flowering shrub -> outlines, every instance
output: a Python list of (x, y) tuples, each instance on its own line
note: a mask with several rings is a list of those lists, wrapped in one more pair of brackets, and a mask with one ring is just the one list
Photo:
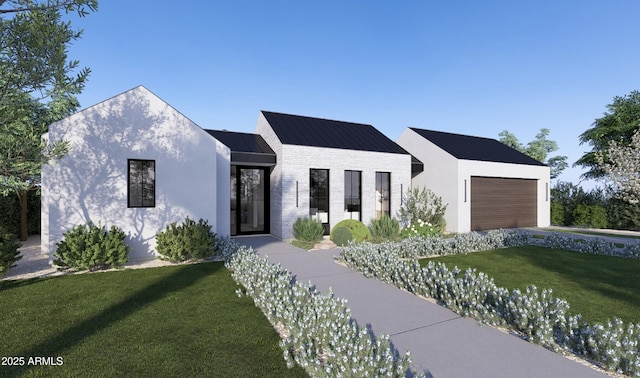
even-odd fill
[(640, 258), (640, 242), (635, 242), (637, 243), (629, 243), (625, 245), (624, 250), (623, 252), (625, 256), (630, 257), (636, 258)]
[(640, 258), (640, 242), (625, 244), (624, 248), (619, 248), (613, 243), (600, 238), (587, 238), (575, 237), (554, 232), (548, 235), (543, 239), (531, 239), (538, 244), (547, 247), (557, 249), (564, 249), (584, 253), (596, 254), (623, 257)]
[(505, 231), (507, 230), (492, 230), (483, 235), (475, 232), (456, 234), (449, 238), (439, 237), (426, 238), (420, 237), (410, 237), (398, 243), (383, 243), (383, 248), (396, 249), (402, 258), (413, 258), (433, 256), (440, 256), (456, 254), (463, 254), (471, 252), (515, 246), (530, 244), (530, 235), (525, 232), (517, 230)]
[(233, 241), (225, 240), (218, 245), (221, 255), (226, 256), (226, 265), (232, 272), (232, 277), (245, 288), (237, 290), (238, 295), (247, 295), (253, 298), (254, 302), (279, 332), (282, 338), (280, 344), (284, 351), (284, 357), (288, 365), (299, 364), (312, 376), (343, 376), (374, 377), (382, 376), (403, 377), (413, 374), (409, 369), (411, 359), (408, 352), (401, 356), (391, 344), (388, 336), (382, 335), (375, 338), (367, 329), (360, 326), (352, 319), (345, 300), (334, 298), (332, 292), (321, 294), (310, 284), (299, 284), (290, 273), (279, 266), (271, 263), (264, 257), (258, 255), (249, 248), (241, 247)]
[(421, 219), (418, 220), (407, 227), (401, 230), (401, 235), (403, 238), (414, 237), (420, 237), (427, 238), (435, 236), (439, 234), (439, 232), (430, 222), (425, 222)]
[(217, 237), (215, 243), (214, 247), (217, 252), (223, 259), (226, 262), (230, 261), (234, 254), (240, 249), (241, 245), (237, 242), (228, 236), (224, 237)]
[[(469, 269), (462, 273), (457, 267), (450, 271), (443, 263), (430, 262), (424, 267), (420, 266), (417, 257), (472, 252), (481, 248), (492, 249), (523, 244), (530, 239), (526, 234), (510, 231), (497, 231), (484, 236), (472, 233), (457, 240), (447, 241), (437, 238), (428, 239), (414, 238), (398, 243), (386, 243), (375, 245), (366, 243), (352, 244), (343, 248), (338, 258), (366, 275), (407, 290), (418, 295), (430, 296), (462, 316), (470, 316), (489, 324), (497, 326), (507, 326), (520, 333), (523, 338), (555, 350), (565, 349), (596, 362), (605, 368), (625, 374), (640, 376), (640, 324), (626, 324), (616, 318), (605, 325), (584, 323), (581, 316), (568, 316), (569, 306), (567, 302), (553, 297), (551, 289), (539, 291), (535, 286), (530, 286), (523, 292), (517, 289), (510, 292), (505, 288), (496, 286), (492, 279), (485, 274)], [(590, 250), (597, 250), (593, 245)]]
[(419, 219), (431, 223), (439, 233), (444, 233), (446, 226), (445, 214), (448, 204), (443, 204), (442, 199), (429, 189), (424, 187), (415, 187), (410, 189), (404, 194), (401, 206), (398, 212), (400, 222), (404, 227), (414, 223)]

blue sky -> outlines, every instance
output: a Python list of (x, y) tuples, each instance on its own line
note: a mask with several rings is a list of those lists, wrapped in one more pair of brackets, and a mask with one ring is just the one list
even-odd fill
[[(98, 12), (81, 19), (72, 16), (72, 24), (86, 32), (69, 50), (70, 57), (93, 71), (80, 100), (83, 108), (142, 84), (204, 128), (252, 132), (260, 110), (265, 110), (371, 124), (395, 141), (408, 126), (496, 138), (501, 130), (509, 130), (523, 142), (531, 141), (542, 127), (551, 129), (550, 138), (559, 142), (559, 154), (568, 155), (570, 165), (591, 147), (579, 144), (578, 136), (603, 114), (613, 98), (640, 89), (640, 31), (637, 27), (640, 4), (638, 0), (472, 1), (204, 1), (177, 2), (102, 0)], [(567, 169), (559, 179), (578, 183), (581, 169)]]

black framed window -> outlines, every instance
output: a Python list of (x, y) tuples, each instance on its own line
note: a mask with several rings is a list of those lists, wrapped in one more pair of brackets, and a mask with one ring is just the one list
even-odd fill
[(128, 159), (128, 207), (132, 208), (141, 207), (155, 207), (155, 160), (144, 160)]
[(345, 201), (344, 203), (345, 219), (354, 219), (361, 220), (361, 171), (356, 171), (346, 170), (344, 178), (344, 191)]
[(376, 219), (380, 219), (384, 214), (391, 216), (390, 207), (390, 178), (391, 172), (376, 172)]
[(329, 169), (310, 169), (310, 217), (320, 220), (325, 229), (325, 234), (329, 233)]

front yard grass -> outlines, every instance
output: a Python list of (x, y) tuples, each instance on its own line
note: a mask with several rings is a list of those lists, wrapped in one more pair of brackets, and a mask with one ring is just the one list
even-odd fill
[(456, 265), (463, 271), (471, 267), (492, 277), (497, 285), (510, 289), (524, 289), (533, 283), (540, 290), (547, 288), (553, 289), (554, 297), (566, 299), (569, 304), (571, 313), (580, 313), (588, 322), (604, 322), (608, 319), (616, 317), (628, 322), (640, 323), (640, 260), (608, 256), (585, 254), (571, 251), (559, 250), (536, 246), (523, 246), (461, 255), (448, 256), (419, 260), (424, 267), (429, 261), (439, 261), (445, 263), (450, 270)]
[[(2, 356), (25, 357), (25, 366), (0, 366), (0, 376), (86, 376), (243, 376), (302, 377), (307, 375), (300, 367), (288, 369), (279, 346), (279, 335), (249, 297), (238, 298), (235, 292), (237, 285), (221, 261), (200, 264), (66, 276), (40, 280), (0, 281), (0, 351)], [(63, 364), (59, 366), (27, 366), (28, 357), (62, 357)]]

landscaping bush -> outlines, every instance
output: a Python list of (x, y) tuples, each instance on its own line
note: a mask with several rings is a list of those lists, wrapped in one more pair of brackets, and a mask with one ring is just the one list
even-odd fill
[(289, 366), (297, 364), (305, 369), (311, 377), (351, 376), (356, 377), (411, 377), (416, 374), (410, 370), (411, 358), (408, 351), (402, 355), (394, 348), (387, 335), (376, 336), (368, 329), (359, 325), (352, 317), (345, 300), (335, 298), (331, 292), (321, 293), (310, 283), (303, 283), (296, 281), (292, 274), (279, 266), (271, 263), (264, 256), (260, 256), (250, 249), (243, 247), (237, 250), (226, 263), (235, 281), (244, 287), (236, 291), (239, 296), (249, 295), (282, 337), (280, 345), (284, 352), (284, 358)]
[(319, 220), (309, 217), (298, 217), (293, 225), (293, 234), (295, 238), (301, 241), (308, 242), (318, 242), (321, 240), (324, 233), (324, 228), (322, 224)]
[(131, 249), (124, 241), (126, 236), (123, 230), (119, 227), (113, 226), (108, 230), (102, 226), (97, 226), (90, 223), (86, 225), (79, 225), (64, 233), (64, 239), (56, 244), (56, 251), (54, 255), (54, 264), (62, 268), (70, 268), (80, 270), (89, 270), (93, 271), (122, 265), (128, 261), (128, 255)]
[(414, 237), (419, 237), (428, 238), (436, 236), (440, 233), (431, 223), (425, 222), (419, 219), (407, 227), (401, 230), (401, 235), (403, 238)]
[(211, 231), (211, 227), (206, 220), (200, 219), (197, 223), (188, 217), (180, 224), (173, 222), (166, 226), (165, 230), (156, 235), (156, 250), (160, 254), (162, 259), (178, 262), (193, 259), (201, 259), (210, 257), (214, 255), (216, 251), (216, 234)]
[(640, 230), (640, 204), (633, 204), (626, 202), (618, 198), (614, 197), (610, 199), (609, 198), (607, 206), (608, 218), (609, 227), (616, 229)]
[[(20, 220), (20, 208), (19, 201), (16, 195), (12, 193), (12, 194), (5, 196), (0, 195), (0, 214), (3, 214), (0, 218), (0, 227), (2, 227), (8, 232), (19, 236)], [(27, 226), (29, 235), (40, 234), (40, 228), (41, 220), (40, 216), (41, 212), (41, 197), (39, 191), (32, 190), (27, 192)]]
[(385, 213), (380, 219), (372, 219), (370, 222), (369, 228), (373, 238), (375, 241), (379, 242), (387, 240), (397, 240), (400, 234), (400, 226), (398, 220), (394, 218), (390, 217)]
[(543, 239), (530, 239), (534, 243), (549, 248), (570, 250), (575, 252), (595, 254), (640, 259), (640, 242), (632, 243), (625, 243), (624, 247), (619, 248), (615, 243), (607, 241), (601, 238), (593, 237), (577, 237), (555, 232), (548, 235)]
[(367, 227), (361, 222), (357, 220), (353, 219), (347, 219), (342, 221), (335, 225), (331, 231), (330, 236), (331, 240), (335, 242), (334, 237), (334, 233), (336, 229), (340, 227), (344, 227), (348, 228), (351, 232), (353, 240), (356, 242), (371, 241), (372, 238), (371, 233)]
[(550, 209), (550, 221), (552, 225), (556, 225), (561, 226), (565, 225), (565, 210), (563, 205), (559, 203), (553, 202), (551, 202)]
[(349, 242), (353, 240), (353, 236), (351, 231), (346, 227), (342, 226), (334, 228), (333, 233), (333, 239), (332, 239), (335, 244), (339, 246), (344, 246), (348, 244)]
[[(553, 297), (551, 290), (539, 290), (534, 286), (530, 286), (523, 292), (519, 290), (510, 291), (496, 285), (493, 280), (485, 274), (469, 269), (462, 273), (457, 267), (450, 271), (443, 263), (430, 262), (422, 268), (417, 259), (412, 257), (431, 250), (418, 250), (429, 246), (424, 239), (418, 238), (396, 243), (384, 243), (377, 245), (366, 243), (352, 244), (342, 249), (339, 259), (368, 276), (376, 278), (416, 294), (432, 297), (463, 316), (471, 316), (486, 323), (497, 326), (508, 326), (517, 331), (526, 339), (554, 350), (564, 349), (595, 362), (606, 369), (631, 376), (640, 376), (640, 324), (626, 324), (618, 318), (604, 324), (590, 324), (582, 320), (580, 316), (571, 316), (567, 313), (569, 306), (564, 300)], [(499, 244), (500, 237), (504, 246), (526, 240), (517, 234), (503, 233), (491, 236), (480, 236), (488, 244)], [(474, 243), (463, 246), (449, 244), (451, 250), (460, 253)], [(409, 254), (405, 245), (409, 245)], [(405, 246), (403, 251), (399, 246)]]
[(17, 241), (16, 235), (8, 232), (0, 225), (0, 276), (6, 274), (14, 264), (23, 257), (19, 255), (18, 249), (22, 246)]
[(438, 196), (431, 190), (423, 187), (421, 188), (415, 187), (408, 190), (403, 199), (399, 214), (400, 221), (405, 228), (419, 220), (429, 223), (441, 234), (445, 232), (446, 228), (446, 221), (444, 217), (448, 204), (442, 204), (442, 198)]
[(597, 205), (592, 205), (578, 204), (573, 213), (574, 225), (584, 227), (603, 228), (607, 228), (607, 214), (606, 210), (603, 206)]

